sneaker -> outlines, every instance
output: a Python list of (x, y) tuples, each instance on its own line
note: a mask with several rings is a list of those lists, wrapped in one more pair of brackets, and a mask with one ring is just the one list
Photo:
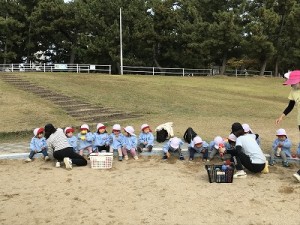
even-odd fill
[(189, 161), (193, 161), (195, 159), (190, 157), (189, 160)]
[(282, 162), (284, 168), (285, 167), (289, 167), (289, 162), (287, 160), (286, 162)]
[(163, 160), (167, 160), (168, 158), (166, 154), (162, 157)]
[(31, 162), (33, 160), (29, 158), (28, 158), (24, 161), (27, 162)]
[(119, 161), (122, 161), (123, 159), (123, 157), (121, 156), (119, 156)]
[(140, 147), (137, 147), (137, 151), (140, 153), (144, 152), (142, 151), (144, 150)]
[(72, 161), (69, 157), (65, 157), (64, 160), (65, 165), (66, 169), (72, 169)]
[(247, 176), (246, 172), (243, 170), (238, 170), (233, 176), (233, 178), (246, 178)]
[(300, 175), (297, 173), (295, 173), (294, 175), (293, 173), (293, 177), (299, 182), (300, 182)]
[(51, 160), (50, 159), (49, 156), (45, 156), (44, 160), (47, 161)]
[(56, 168), (60, 168), (61, 165), (59, 161), (57, 161), (55, 166)]
[(124, 158), (126, 160), (128, 160), (128, 155), (125, 155)]
[(269, 164), (270, 166), (274, 166), (275, 165), (275, 161), (274, 160), (270, 160)]
[(134, 156), (134, 159), (137, 160), (138, 160), (138, 156)]
[(184, 156), (182, 155), (180, 155), (179, 159), (182, 160), (184, 160)]

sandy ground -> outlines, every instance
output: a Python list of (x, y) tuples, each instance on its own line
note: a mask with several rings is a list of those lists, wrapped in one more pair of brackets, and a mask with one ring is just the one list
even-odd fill
[(75, 167), (70, 172), (63, 168), (54, 168), (54, 162), (45, 162), (41, 159), (37, 159), (33, 162), (29, 163), (19, 160), (0, 160), (0, 167), (1, 180), (0, 185), (0, 224), (40, 224), (140, 224), (185, 224), (189, 225), (198, 224), (245, 224), (249, 225), (260, 224), (279, 224), (300, 225), (300, 184), (293, 179), (292, 174), (298, 169), (295, 165), (290, 168), (284, 168), (279, 165), (271, 168), (269, 174), (250, 175), (245, 179), (235, 179), (232, 184), (225, 184), (209, 183), (207, 174), (204, 168), (204, 164), (197, 159), (193, 162), (182, 162), (172, 158), (168, 162), (164, 162), (157, 156), (143, 157), (137, 161), (131, 160), (122, 162), (114, 161), (112, 170), (97, 170), (86, 167)]

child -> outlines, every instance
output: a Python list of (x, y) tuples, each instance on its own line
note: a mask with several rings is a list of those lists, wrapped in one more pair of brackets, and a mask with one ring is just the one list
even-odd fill
[(32, 159), (36, 153), (42, 153), (44, 157), (45, 162), (46, 161), (50, 160), (50, 159), (47, 152), (47, 145), (45, 137), (43, 136), (44, 128), (35, 128), (33, 132), (34, 136), (31, 140), (30, 145), (30, 152), (29, 157), (24, 161), (29, 162), (33, 161), (32, 160)]
[(258, 134), (254, 134), (252, 130), (248, 124), (242, 124), (242, 126), (244, 130), (245, 134), (252, 134), (253, 138), (255, 138), (255, 139), (259, 146), (260, 144), (260, 138)]
[(180, 138), (176, 137), (172, 137), (174, 138), (170, 138), (170, 139), (165, 145), (163, 148), (164, 155), (162, 159), (165, 160), (169, 158), (170, 156), (170, 152), (174, 152), (178, 151), (179, 153), (179, 158), (180, 160), (184, 160), (184, 158), (181, 151), (181, 146), (183, 145), (183, 141)]
[(194, 137), (189, 146), (188, 149), (190, 155), (189, 159), (191, 162), (194, 158), (194, 155), (196, 152), (201, 154), (203, 161), (206, 161), (208, 157), (208, 147), (209, 147), (208, 143), (202, 140), (201, 137), (197, 136), (195, 137)]
[(69, 144), (73, 147), (73, 151), (76, 152), (77, 150), (77, 139), (73, 134), (75, 130), (71, 127), (66, 127), (64, 131), (64, 132), (68, 139)]
[(97, 132), (94, 133), (94, 145), (96, 152), (99, 152), (104, 151), (109, 152), (109, 136), (106, 130), (106, 126), (101, 123), (98, 123), (96, 129), (97, 127)]
[(223, 138), (220, 136), (216, 136), (213, 141), (210, 142), (209, 147), (210, 152), (208, 161), (212, 160), (216, 154), (219, 154), (221, 158), (222, 156), (223, 158), (223, 156), (225, 152), (225, 144)]
[(79, 132), (77, 136), (78, 138), (78, 145), (79, 155), (83, 156), (84, 149), (88, 151), (88, 155), (92, 153), (93, 135), (89, 130), (89, 126), (87, 124), (83, 124), (80, 129), (80, 134)]
[(234, 134), (230, 134), (228, 137), (228, 141), (226, 143), (225, 141), (225, 146), (226, 152), (232, 150), (234, 150), (236, 143), (236, 139), (237, 139), (235, 135)]
[(282, 163), (284, 167), (289, 167), (289, 164), (287, 160), (287, 157), (291, 157), (291, 148), (292, 144), (290, 140), (287, 137), (286, 131), (285, 130), (281, 128), (276, 131), (276, 135), (277, 137), (274, 141), (272, 147), (272, 149), (270, 153), (270, 160), (269, 165), (272, 166), (275, 164), (275, 159), (274, 161), (275, 155), (282, 158)]
[(118, 124), (114, 124), (113, 126), (112, 135), (111, 133), (109, 137), (110, 143), (110, 150), (111, 152), (115, 151), (113, 150), (118, 151), (119, 159), (119, 161), (121, 161), (123, 160), (122, 149), (124, 136), (121, 132), (121, 126)]
[(123, 142), (122, 152), (125, 160), (128, 160), (128, 153), (126, 153), (130, 151), (131, 154), (136, 161), (138, 158), (137, 154), (136, 153), (137, 143), (137, 139), (135, 134), (134, 133), (134, 129), (132, 126), (128, 126), (124, 128), (125, 134), (125, 136)]
[(150, 152), (152, 151), (154, 141), (154, 137), (150, 128), (148, 124), (143, 124), (141, 127), (141, 131), (142, 131), (139, 136), (139, 144), (137, 148), (138, 152), (142, 152), (144, 147), (145, 148)]
[(300, 170), (299, 170), (294, 174), (293, 175), (298, 182), (300, 182)]

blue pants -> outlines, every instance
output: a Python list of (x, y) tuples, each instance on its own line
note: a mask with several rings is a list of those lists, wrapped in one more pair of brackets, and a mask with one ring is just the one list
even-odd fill
[[(38, 153), (42, 153), (44, 157), (47, 156), (48, 156), (47, 149), (44, 149), (44, 150), (37, 152)], [(34, 151), (30, 151), (29, 157), (31, 160), (34, 156), (36, 154), (36, 152)]]
[(193, 160), (194, 156), (195, 153), (199, 153), (203, 155), (203, 159), (207, 159), (208, 157), (208, 148), (203, 148), (203, 150), (201, 151), (194, 149), (196, 148), (189, 147), (188, 150), (189, 150), (190, 158), (192, 158)]

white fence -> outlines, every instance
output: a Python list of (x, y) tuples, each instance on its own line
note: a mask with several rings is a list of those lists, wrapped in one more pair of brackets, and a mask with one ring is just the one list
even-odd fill
[(33, 64), (35, 63), (25, 64), (21, 63), (19, 64), (0, 64), (0, 72), (66, 72), (87, 73), (102, 73), (111, 74), (111, 65), (101, 65), (79, 64)]

